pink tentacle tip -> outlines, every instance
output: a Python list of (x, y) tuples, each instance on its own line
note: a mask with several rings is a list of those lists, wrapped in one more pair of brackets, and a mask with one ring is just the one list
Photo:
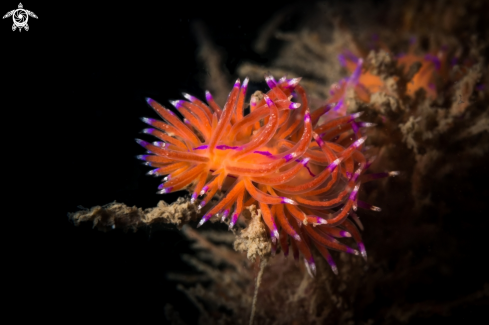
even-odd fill
[(201, 226), (212, 217), (211, 216), (210, 214), (206, 214), (201, 220), (197, 226), (198, 229)]
[(158, 173), (157, 172), (158, 169), (153, 169), (155, 170), (151, 170), (147, 172), (147, 175), (152, 175), (157, 176)]
[(158, 188), (159, 190), (163, 190), (165, 186), (165, 184), (163, 183), (159, 185)]
[(206, 186), (203, 187), (199, 194), (199, 196), (201, 196), (205, 194), (209, 188), (210, 187), (206, 185)]
[(354, 147), (357, 148), (362, 145), (365, 141), (367, 137), (368, 136), (365, 136), (355, 141), (353, 144)]
[(241, 82), (239, 78), (238, 78), (235, 83), (234, 86), (235, 88), (239, 88), (241, 84)]
[(374, 127), (378, 124), (375, 123), (367, 122), (359, 122), (357, 123), (356, 123), (358, 127)]
[(289, 106), (289, 109), (293, 110), (301, 107), (301, 104), (300, 103), (296, 103), (292, 102)]
[(270, 107), (275, 104), (273, 102), (265, 93), (264, 98), (268, 107)]
[(358, 112), (350, 115), (350, 121), (355, 119), (361, 116), (361, 114), (362, 116), (364, 112), (362, 111), (360, 112)]
[(306, 165), (310, 160), (310, 158), (305, 158), (300, 162), (303, 166), (307, 166)]
[(144, 99), (146, 100), (146, 102), (151, 105), (152, 103), (153, 101), (154, 103), (154, 100), (148, 97)]
[(301, 237), (297, 234), (296, 233), (293, 237), (296, 241), (300, 242), (301, 241)]
[(268, 73), (265, 76), (265, 78), (266, 82), (270, 89), (276, 88), (277, 84), (272, 75)]
[(367, 260), (367, 253), (364, 245), (361, 241), (359, 244), (358, 242), (358, 245), (360, 252), (362, 256), (365, 260), (366, 262)]
[(174, 100), (172, 101), (168, 101), (177, 109), (179, 109), (182, 105), (182, 101), (180, 100)]
[(243, 82), (242, 86), (242, 90), (245, 92), (246, 92), (248, 86), (249, 80), (249, 79), (250, 78), (246, 77)]
[(298, 77), (300, 78), (296, 78), (290, 79), (287, 83), (287, 87), (290, 88), (294, 88), (298, 85), (302, 78)]
[(306, 111), (304, 118), (304, 120), (307, 124), (308, 123), (312, 120), (311, 119), (309, 111)]
[(161, 141), (157, 141), (153, 142), (153, 145), (158, 146), (156, 147), (164, 148), (168, 146), (169, 144), (165, 142)]
[(298, 203), (291, 199), (284, 197), (282, 197), (281, 203), (284, 204), (298, 205)]
[(201, 202), (198, 206), (197, 210), (200, 210), (205, 206), (206, 202), (204, 199), (202, 202), (201, 200)]
[(190, 101), (191, 102), (195, 101), (196, 99), (195, 97), (187, 93), (182, 93), (183, 97)]
[(232, 229), (236, 223), (239, 215), (235, 212), (235, 214), (234, 212), (231, 218), (231, 220), (229, 224), (229, 229)]
[(351, 237), (351, 234), (349, 232), (342, 230), (340, 232), (340, 236), (345, 237)]
[(296, 153), (292, 153), (290, 154), (289, 154), (285, 156), (284, 155), (284, 159), (287, 161), (285, 162), (288, 162), (296, 157), (297, 155)]
[(135, 139), (136, 142), (140, 145), (146, 148), (149, 144), (150, 145), (149, 143), (143, 140), (139, 139)]
[(165, 194), (170, 193), (173, 187), (168, 187), (170, 188), (162, 188), (159, 192), (158, 190), (157, 194)]
[(274, 241), (278, 239), (279, 239), (279, 233), (277, 229), (274, 229), (271, 233), (272, 241)]
[(356, 185), (351, 193), (349, 197), (350, 200), (354, 201), (356, 199), (357, 195), (360, 185)]
[(356, 182), (360, 175), (363, 170), (362, 168), (358, 168), (354, 174), (352, 175), (351, 176), (350, 180), (353, 180), (351, 181)]
[(331, 259), (327, 261), (331, 268), (334, 274), (336, 275), (340, 274), (338, 272), (338, 269), (335, 263), (332, 258)]
[(381, 210), (381, 208), (376, 206), (374, 206), (370, 204), (360, 200), (358, 202), (358, 206), (362, 208), (372, 210), (370, 211), (380, 212)]
[(360, 253), (356, 250), (351, 248), (347, 248), (346, 252), (350, 254), (351, 254), (358, 256), (359, 254)]
[(194, 204), (198, 196), (197, 193), (193, 193), (191, 197), (191, 201), (190, 199), (191, 204)]
[(152, 119), (146, 117), (142, 117), (140, 118), (141, 120), (142, 121), (147, 124), (151, 124), (152, 120)]
[(228, 216), (230, 211), (231, 210), (227, 209), (223, 212), (221, 220), (223, 223)]
[(342, 162), (343, 158), (338, 158), (335, 160), (327, 167), (330, 171), (331, 172), (335, 170), (338, 165)]
[(206, 101), (208, 101), (208, 102), (213, 100), (213, 98), (211, 94), (207, 89), (205, 92)]

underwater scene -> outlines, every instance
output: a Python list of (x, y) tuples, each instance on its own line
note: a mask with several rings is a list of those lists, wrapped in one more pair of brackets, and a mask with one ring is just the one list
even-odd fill
[(63, 255), (63, 276), (55, 280), (62, 308), (72, 308), (73, 318), (86, 322), (141, 324), (415, 324), (488, 323), (489, 267), (486, 262), (489, 192), (489, 1), (464, 1), (357, 1), (286, 1), (256, 5), (239, 2), (222, 8), (205, 3), (177, 3), (176, 10), (141, 2), (135, 7), (104, 8), (116, 20), (108, 26), (73, 27), (81, 43), (68, 42), (80, 60), (68, 70), (81, 94), (68, 106), (79, 114), (70, 124), (70, 148), (66, 148), (70, 170), (76, 170), (76, 185), (71, 181), (69, 198), (63, 200), (64, 215), (59, 218), (58, 243), (70, 252)]

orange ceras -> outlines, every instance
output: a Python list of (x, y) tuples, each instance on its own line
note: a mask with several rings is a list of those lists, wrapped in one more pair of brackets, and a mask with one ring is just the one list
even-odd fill
[[(296, 260), (300, 251), (310, 274), (315, 273), (315, 265), (311, 251), (314, 244), (337, 274), (337, 268), (328, 250), (332, 249), (366, 257), (366, 253), (358, 228), (363, 228), (355, 212), (358, 206), (375, 210), (381, 210), (357, 199), (357, 195), (362, 182), (390, 175), (387, 173), (362, 175), (369, 165), (362, 151), (365, 138), (361, 134), (361, 128), (372, 124), (354, 121), (361, 113), (341, 116), (319, 125), (320, 116), (328, 111), (327, 107), (314, 112), (311, 116), (305, 91), (299, 84), (300, 78), (291, 79), (283, 78), (277, 82), (268, 74), (266, 80), (270, 90), (262, 98), (251, 96), (249, 114), (244, 115), (244, 103), (248, 82), (246, 78), (242, 84), (237, 80), (223, 109), (216, 104), (209, 92), (205, 92), (207, 104), (188, 94), (183, 94), (188, 101), (182, 100), (171, 102), (184, 117), (183, 121), (172, 112), (148, 97), (147, 102), (161, 117), (163, 121), (143, 117), (144, 122), (154, 127), (143, 131), (162, 140), (153, 144), (137, 139), (138, 143), (153, 154), (137, 156), (155, 169), (149, 175), (167, 175), (159, 188), (159, 194), (186, 189), (192, 193), (191, 202), (195, 203), (199, 196), (203, 196), (198, 206), (199, 211), (219, 191), (223, 191), (225, 196), (204, 215), (198, 227), (214, 216), (221, 216), (223, 221), (230, 217), (229, 228), (233, 227), (244, 208), (254, 203), (259, 209), (271, 237), (273, 252), (279, 244), (286, 256), (291, 244)], [(358, 250), (350, 248), (335, 238), (353, 237), (358, 246)], [(294, 97), (298, 98), (300, 103), (291, 102)]]

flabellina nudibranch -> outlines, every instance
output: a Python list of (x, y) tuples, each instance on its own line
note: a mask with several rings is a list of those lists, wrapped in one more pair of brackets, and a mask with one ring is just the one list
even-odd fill
[[(222, 191), (224, 197), (205, 213), (198, 227), (214, 216), (229, 222), (230, 229), (235, 225), (244, 207), (256, 205), (269, 232), (273, 253), (279, 246), (287, 257), (290, 244), (295, 260), (302, 254), (309, 273), (315, 274), (316, 266), (310, 249), (314, 246), (330, 265), (334, 273), (339, 272), (328, 250), (335, 250), (362, 256), (366, 259), (367, 255), (359, 230), (364, 228), (355, 212), (358, 206), (376, 211), (380, 209), (358, 199), (358, 194), (361, 184), (374, 179), (388, 176), (394, 173), (364, 174), (371, 162), (367, 160), (363, 152), (365, 138), (361, 130), (373, 124), (356, 121), (361, 113), (340, 116), (319, 124), (321, 117), (337, 104), (328, 105), (311, 113), (305, 90), (299, 84), (301, 78), (275, 80), (270, 74), (265, 79), (270, 89), (263, 97), (256, 95), (251, 96), (249, 114), (244, 115), (245, 99), (248, 83), (248, 77), (242, 83), (237, 79), (223, 109), (214, 101), (210, 93), (206, 92), (206, 103), (188, 94), (184, 94), (185, 100), (172, 101), (173, 105), (183, 117), (183, 121), (174, 113), (148, 97), (147, 102), (161, 117), (163, 121), (143, 117), (144, 122), (152, 126), (142, 132), (155, 136), (161, 141), (151, 143), (137, 139), (138, 143), (152, 154), (137, 156), (153, 169), (148, 174), (158, 176), (167, 175), (158, 190), (162, 194), (186, 189), (191, 193), (191, 202), (197, 204), (199, 210), (209, 203), (218, 191)], [(352, 248), (336, 239), (350, 236), (356, 241), (357, 249)], [(301, 102), (292, 102), (294, 96)]]
[[(414, 63), (420, 64), (418, 68), (407, 83), (401, 95), (414, 96), (419, 90), (423, 90), (430, 101), (435, 100), (441, 94), (448, 91), (450, 87), (460, 81), (477, 62), (473, 59), (467, 58), (460, 62), (457, 56), (445, 46), (433, 49), (426, 54), (419, 48), (421, 44), (413, 37), (405, 53), (392, 53), (379, 39), (376, 47), (389, 55), (395, 66), (403, 77), (407, 77)], [(343, 96), (343, 91), (348, 83), (353, 87), (357, 99), (362, 103), (370, 104), (372, 95), (381, 91), (388, 95), (393, 95), (392, 90), (385, 84), (385, 80), (367, 69), (363, 69), (363, 63), (369, 56), (365, 53), (354, 54), (346, 50), (338, 56), (340, 64), (350, 72), (352, 76), (344, 79), (331, 87), (329, 102), (337, 102), (339, 97)], [(463, 101), (469, 101), (470, 94), (466, 88), (461, 95)], [(399, 76), (395, 76), (395, 82), (399, 81)], [(457, 64), (457, 69), (452, 68)]]

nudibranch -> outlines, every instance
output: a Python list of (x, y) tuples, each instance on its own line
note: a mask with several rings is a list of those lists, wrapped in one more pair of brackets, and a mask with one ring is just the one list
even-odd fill
[[(338, 270), (329, 251), (334, 250), (362, 256), (366, 259), (366, 252), (359, 230), (364, 228), (355, 212), (358, 206), (376, 211), (380, 209), (358, 199), (358, 193), (362, 183), (390, 175), (389, 173), (363, 174), (370, 165), (363, 152), (365, 137), (361, 131), (372, 124), (356, 121), (361, 113), (340, 116), (319, 124), (320, 119), (333, 105), (328, 105), (311, 113), (304, 88), (299, 85), (300, 78), (275, 80), (270, 74), (265, 78), (270, 90), (265, 94), (251, 96), (245, 115), (245, 102), (248, 80), (237, 80), (223, 108), (216, 103), (210, 93), (206, 92), (206, 103), (189, 94), (184, 94), (185, 100), (172, 101), (172, 105), (183, 116), (183, 120), (170, 110), (148, 97), (147, 102), (161, 117), (164, 121), (148, 118), (142, 120), (153, 128), (144, 129), (144, 133), (150, 134), (161, 140), (151, 143), (137, 139), (138, 143), (151, 153), (137, 157), (153, 168), (148, 174), (158, 176), (166, 175), (158, 193), (166, 193), (187, 189), (191, 194), (191, 202), (198, 205), (199, 210), (210, 203), (217, 191), (223, 192), (222, 198), (206, 211), (198, 225), (200, 226), (214, 216), (229, 221), (229, 229), (235, 225), (244, 208), (251, 205), (256, 205), (269, 232), (273, 253), (279, 246), (286, 257), (291, 247), (295, 260), (302, 254), (308, 271), (314, 275), (316, 267), (311, 250), (314, 245), (336, 274)], [(336, 238), (351, 237), (356, 241), (357, 249), (351, 248)]]
[[(435, 49), (423, 54), (418, 43), (415, 38), (411, 38), (407, 53), (393, 54), (383, 43), (379, 42), (378, 47), (387, 53), (389, 53), (394, 60), (396, 67), (401, 71), (403, 76), (408, 76), (411, 68), (415, 63), (419, 64), (419, 68), (411, 77), (405, 88), (405, 95), (414, 96), (417, 91), (422, 90), (426, 93), (426, 97), (431, 100), (435, 100), (439, 96), (440, 92), (446, 91), (450, 86), (461, 80), (475, 63), (473, 60), (469, 59), (460, 62), (457, 56), (453, 53), (449, 56), (450, 52), (446, 46)], [(375, 75), (367, 69), (363, 69), (363, 60), (368, 57), (365, 53), (356, 55), (349, 51), (345, 51), (338, 56), (341, 65), (347, 69), (353, 75), (342, 80), (331, 88), (329, 102), (338, 102), (337, 98), (342, 95), (348, 85), (353, 87), (357, 100), (369, 104), (373, 94), (383, 91), (388, 94), (389, 90), (380, 76)], [(465, 91), (463, 96), (463, 100), (468, 100), (469, 94)], [(452, 68), (457, 65), (457, 69)]]

